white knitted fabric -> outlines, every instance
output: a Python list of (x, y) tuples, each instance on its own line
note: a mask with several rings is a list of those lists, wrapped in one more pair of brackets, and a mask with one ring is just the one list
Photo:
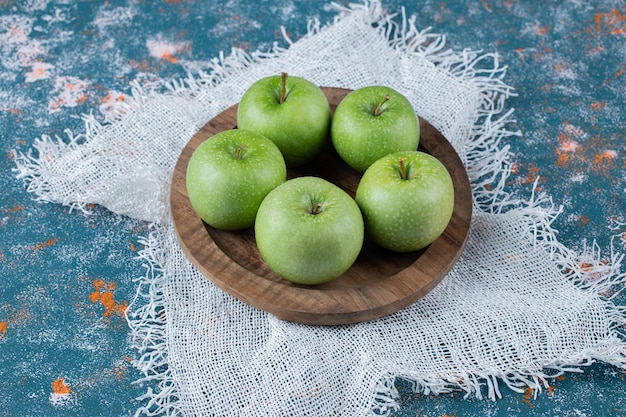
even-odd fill
[[(134, 103), (121, 105), (101, 124), (86, 116), (86, 132), (66, 139), (43, 137), (35, 143), (36, 152), (15, 155), (18, 172), (38, 198), (86, 210), (90, 202), (102, 205), (114, 212), (153, 222), (153, 232), (145, 238), (142, 254), (149, 272), (138, 280), (138, 292), (127, 317), (139, 358), (135, 363), (152, 385), (141, 399), (137, 415), (234, 416), (347, 416), (384, 415), (397, 407), (394, 379), (401, 377), (413, 381), (416, 391), (438, 394), (460, 389), (477, 398), (499, 398), (501, 383), (521, 392), (526, 385), (540, 391), (547, 378), (599, 360), (626, 369), (625, 308), (614, 304), (609, 295), (623, 287), (626, 277), (620, 268), (621, 256), (615, 253), (607, 264), (594, 257), (583, 260), (558, 242), (550, 225), (558, 211), (546, 196), (535, 196), (529, 201), (518, 201), (503, 191), (510, 170), (506, 142), (520, 135), (513, 130), (512, 112), (504, 105), (513, 90), (503, 82), (505, 71), (494, 54), (444, 50), (444, 37), (415, 29), (413, 18), (386, 14), (378, 1), (339, 9), (337, 19), (327, 27), (310, 21), (308, 35), (285, 48), (250, 55), (237, 50), (214, 61), (213, 71), (170, 85), (169, 92), (147, 92), (134, 88)], [(177, 242), (168, 211), (168, 182), (180, 152), (192, 135), (211, 118), (238, 100), (249, 85), (261, 77), (283, 71), (306, 78), (319, 85), (352, 88), (375, 84), (389, 85), (406, 95), (420, 114), (449, 138), (466, 165), (474, 193), (474, 216), (466, 249), (448, 276), (430, 294), (402, 311), (371, 322), (335, 327), (318, 327), (285, 322), (237, 300), (214, 286), (187, 260)]]

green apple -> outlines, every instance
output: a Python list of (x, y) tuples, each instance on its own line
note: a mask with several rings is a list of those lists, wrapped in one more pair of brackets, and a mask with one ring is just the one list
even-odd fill
[(361, 213), (353, 198), (337, 186), (321, 178), (310, 176), (292, 178), (272, 190), (262, 202), (255, 223), (255, 239), (262, 258), (272, 271), (282, 277), (297, 284), (314, 285), (324, 283), (338, 277), (351, 267), (361, 250), (364, 238), (364, 225)]
[(330, 126), (330, 108), (326, 97), (320, 88), (308, 80), (283, 73), (281, 76), (271, 76), (260, 79), (249, 87), (243, 95), (239, 103), (237, 113), (237, 124), (239, 128), (255, 131), (271, 139), (278, 147), (283, 154), (288, 167), (296, 167), (308, 162), (318, 154), (327, 140)]
[(424, 248), (441, 235), (450, 221), (454, 206), (454, 189), (452, 180), (446, 167), (435, 157), (420, 151), (403, 151), (384, 156), (371, 165), (364, 173), (357, 188), (355, 199), (362, 212), (368, 234), (378, 245), (389, 250), (399, 252), (410, 252)]
[(258, 208), (265, 196), (273, 189), (286, 181), (286, 164), (280, 151), (272, 141), (257, 133), (240, 129), (233, 129), (220, 132), (201, 143), (192, 154), (188, 163), (186, 174), (186, 183), (188, 195), (191, 205), (203, 221), (213, 227), (226, 230), (237, 230), (253, 226)]
[(334, 114), (331, 124), (331, 138), (334, 148), (342, 159), (350, 166), (359, 172), (363, 172), (373, 163), (380, 158), (388, 154), (400, 151), (410, 150), (415, 151), (418, 147), (420, 135), (418, 118), (410, 102), (405, 96), (393, 89), (385, 86), (367, 86), (351, 92), (341, 100)]

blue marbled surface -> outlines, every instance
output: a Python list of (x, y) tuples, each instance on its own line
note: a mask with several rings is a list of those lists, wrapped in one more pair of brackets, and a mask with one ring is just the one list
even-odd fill
[[(135, 255), (147, 225), (94, 207), (91, 215), (36, 201), (13, 172), (12, 149), (27, 151), (40, 135), (63, 136), (66, 129), (83, 132), (82, 114), (106, 112), (115, 101), (128, 99), (131, 80), (147, 87), (208, 69), (207, 61), (235, 46), (250, 51), (270, 48), (275, 41), (283, 45), (281, 25), (294, 40), (306, 33), (309, 17), (329, 23), (335, 14), (325, 1), (285, 0), (264, 1), (236, 0), (217, 2), (206, 0), (0, 0), (0, 416), (108, 416), (133, 415), (137, 399), (148, 387), (132, 384), (140, 376), (130, 363), (136, 354), (128, 345), (128, 328), (122, 312), (135, 295), (135, 279), (145, 272)], [(611, 248), (624, 251), (626, 244), (626, 3), (618, 0), (566, 1), (487, 0), (473, 1), (413, 1), (383, 0), (385, 9), (417, 15), (417, 26), (447, 35), (448, 46), (457, 50), (467, 48), (497, 53), (509, 68), (506, 81), (518, 92), (507, 104), (514, 109), (522, 139), (510, 139), (511, 158), (515, 163), (508, 191), (523, 198), (529, 195), (534, 182), (564, 210), (554, 223), (562, 243), (582, 253), (595, 241), (604, 256), (609, 256)], [(530, 391), (519, 395), (503, 388), (504, 399), (494, 402), (464, 400), (458, 395), (428, 397), (411, 393), (408, 384), (399, 383), (402, 406), (395, 416), (507, 416), (511, 415), (598, 416), (622, 416), (626, 414), (626, 371), (599, 364), (586, 369), (584, 374), (566, 374), (535, 398)], [(623, 296), (616, 301), (626, 305)]]

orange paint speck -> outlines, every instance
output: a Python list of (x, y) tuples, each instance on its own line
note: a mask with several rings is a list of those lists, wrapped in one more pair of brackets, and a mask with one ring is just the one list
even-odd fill
[(102, 98), (101, 102), (105, 104), (107, 103), (118, 102), (122, 102), (126, 100), (125, 96), (122, 94), (117, 94), (115, 95), (110, 92), (107, 95)]
[[(539, 175), (540, 170), (535, 164), (531, 162), (528, 167), (526, 175), (523, 174), (520, 169), (518, 164), (513, 164), (511, 172), (514, 174), (521, 175), (511, 183), (522, 184), (531, 184), (536, 182), (534, 181), (539, 181), (543, 182), (547, 179)], [(537, 191), (541, 189), (541, 187), (537, 187)]]
[(177, 63), (179, 60), (179, 59), (168, 52), (166, 52), (160, 57), (163, 59), (173, 64)]
[(122, 363), (122, 364), (115, 365), (113, 369), (113, 374), (116, 380), (121, 381), (122, 381), (126, 378), (128, 371), (127, 367)]
[(71, 393), (71, 388), (65, 383), (64, 378), (60, 378), (52, 382), (51, 386), (52, 386), (53, 393), (60, 395), (67, 395)]
[(103, 279), (97, 279), (93, 282), (93, 286), (98, 290), (103, 287), (105, 283)]
[(597, 111), (601, 109), (606, 106), (606, 103), (598, 102), (594, 102), (590, 104), (590, 108)]
[(114, 291), (117, 283), (113, 282), (106, 283), (103, 279), (97, 279), (93, 281), (93, 287), (96, 289), (88, 295), (88, 299), (93, 303), (99, 302), (105, 309), (102, 317), (108, 317), (112, 315), (116, 315), (123, 317), (128, 306), (128, 302), (117, 302), (114, 297)]
[(610, 78), (605, 80), (603, 83), (606, 84), (610, 83), (614, 81), (620, 77), (624, 74), (624, 69), (619, 69), (614, 76)]
[(597, 13), (595, 16), (595, 22), (596, 28), (598, 31), (601, 30), (602, 20), (603, 13)]
[(4, 108), (1, 110), (14, 116), (22, 117), (20, 116), (22, 116), (24, 112), (22, 109), (11, 107), (6, 107), (8, 108)]
[(40, 242), (34, 245), (27, 247), (31, 250), (33, 250), (38, 251), (46, 247), (48, 247), (52, 246), (58, 242), (60, 238), (52, 238), (42, 242)]
[(100, 297), (100, 292), (98, 291), (93, 291), (88, 295), (88, 299), (93, 303), (95, 303), (99, 301)]
[(554, 65), (554, 69), (556, 74), (561, 77), (564, 77), (569, 78), (573, 77), (573, 74), (570, 68), (570, 66), (568, 62), (556, 62)]
[(22, 205), (16, 205), (15, 207), (3, 209), (2, 212), (2, 213), (6, 214), (11, 213), (15, 213), (21, 211), (22, 211), (26, 208)]
[(529, 184), (534, 183), (537, 179), (542, 180), (542, 177), (539, 176), (539, 169), (534, 163), (530, 163), (526, 177), (521, 181), (524, 183)]
[(106, 292), (102, 293), (101, 293), (99, 297), (99, 300), (106, 309), (106, 310), (103, 314), (104, 318), (105, 317), (111, 314), (116, 306), (113, 293), (109, 291)]
[(563, 131), (557, 138), (559, 146), (555, 151), (557, 158), (556, 165), (561, 167), (564, 166), (575, 158), (578, 158), (581, 151), (581, 147), (576, 139), (580, 138), (584, 138), (585, 134), (581, 129), (565, 121)]
[(32, 64), (32, 70), (25, 73), (25, 82), (34, 82), (40, 80), (46, 79), (50, 77), (50, 72), (54, 67), (53, 65), (42, 62), (36, 62)]
[(598, 32), (602, 30), (602, 13), (596, 13), (595, 22), (596, 20), (596, 29)]
[(38, 80), (47, 78), (47, 74), (45, 69), (41, 67), (37, 67), (39, 68), (33, 68), (33, 70), (25, 74), (25, 78), (27, 82), (30, 82)]
[(615, 157), (617, 156), (617, 152), (613, 150), (606, 150), (601, 153), (595, 155), (594, 161), (597, 165), (598, 164), (605, 162), (612, 162)]
[(549, 27), (541, 27), (536, 29), (536, 33), (540, 35), (546, 35), (548, 33), (549, 29)]
[(181, 52), (185, 52), (190, 50), (190, 43), (186, 42), (170, 42), (159, 40), (148, 40), (146, 44), (152, 57), (171, 63), (179, 63), (179, 58), (175, 55)]
[(548, 396), (552, 396), (554, 394), (555, 388), (555, 387), (551, 385), (549, 386), (548, 386), (547, 390)]
[(562, 167), (566, 165), (569, 159), (569, 156), (565, 153), (561, 153), (559, 154), (558, 155), (556, 165), (560, 167)]
[(7, 332), (8, 328), (8, 323), (3, 321), (4, 322), (0, 322), (0, 337)]
[(157, 70), (155, 68), (150, 66), (147, 60), (137, 61), (133, 60), (129, 60), (129, 65), (136, 69), (146, 72), (155, 71)]
[(593, 266), (591, 263), (587, 262), (581, 262), (579, 266), (580, 270), (585, 273), (589, 273), (591, 270)]
[(529, 387), (528, 386), (525, 390), (523, 399), (521, 400), (526, 403), (527, 403), (532, 409), (533, 405), (531, 401), (534, 392), (533, 388)]
[(52, 108), (50, 109), (56, 110), (63, 106), (63, 105), (65, 102), (65, 100), (61, 99), (59, 99), (51, 103), (50, 107)]
[(576, 152), (579, 147), (579, 145), (576, 141), (570, 140), (564, 140), (561, 144), (559, 149), (564, 152)]
[(607, 32), (612, 35), (621, 35), (626, 34), (626, 15), (621, 13), (618, 9), (613, 9), (609, 12), (603, 13), (597, 13), (595, 16), (595, 27), (598, 32), (603, 32), (605, 28)]

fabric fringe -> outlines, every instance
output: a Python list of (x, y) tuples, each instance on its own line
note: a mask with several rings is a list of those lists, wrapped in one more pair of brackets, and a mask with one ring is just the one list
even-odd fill
[[(135, 415), (155, 416), (164, 414), (168, 416), (181, 414), (178, 404), (177, 387), (168, 364), (167, 355), (166, 317), (163, 302), (163, 282), (167, 279), (163, 270), (158, 266), (163, 264), (162, 259), (163, 254), (159, 242), (159, 231), (155, 231), (139, 241), (142, 246), (138, 253), (138, 258), (144, 261), (143, 265), (146, 269), (146, 275), (136, 280), (138, 287), (135, 297), (129, 306), (126, 319), (131, 332), (131, 348), (135, 349), (140, 355), (138, 359), (134, 359), (132, 363), (144, 376), (134, 384), (145, 383), (149, 385), (145, 394), (136, 399), (144, 404), (136, 411)], [(156, 391), (151, 388), (156, 385)]]
[[(626, 283), (626, 273), (621, 271), (624, 255), (612, 252), (606, 260), (595, 245), (580, 256), (558, 242), (552, 223), (562, 210), (554, 206), (549, 198), (537, 192), (537, 182), (533, 185), (531, 198), (527, 200), (514, 197), (504, 190), (511, 171), (509, 146), (502, 144), (504, 140), (522, 135), (514, 128), (513, 109), (506, 109), (506, 99), (514, 95), (513, 89), (504, 82), (507, 67), (501, 65), (497, 54), (468, 50), (458, 52), (446, 49), (446, 36), (417, 29), (415, 16), (407, 17), (404, 9), (398, 14), (388, 14), (379, 1), (373, 0), (360, 4), (330, 4), (338, 14), (331, 25), (355, 15), (363, 18), (379, 31), (399, 53), (423, 58), (450, 74), (476, 86), (481, 92), (478, 114), (479, 118), (471, 133), (472, 140), (466, 149), (457, 150), (462, 157), (473, 188), (475, 210), (503, 214), (513, 210), (526, 216), (528, 232), (539, 247), (545, 250), (573, 283), (583, 289), (603, 296), (608, 304), (616, 334), (625, 338), (626, 308), (610, 303)], [(132, 345), (141, 355), (133, 364), (144, 376), (134, 383), (156, 385), (156, 390), (150, 388), (137, 400), (145, 404), (134, 415), (181, 415), (176, 383), (168, 366), (167, 355), (166, 319), (163, 304), (163, 283), (167, 278), (159, 267), (162, 263), (158, 235), (156, 230), (141, 242), (144, 247), (137, 255), (144, 261), (146, 275), (137, 280), (138, 290), (127, 317), (132, 336)], [(534, 369), (504, 373), (500, 375), (471, 373), (446, 375), (429, 378), (400, 371), (383, 375), (372, 396), (371, 403), (372, 416), (386, 415), (398, 408), (396, 382), (398, 378), (409, 381), (415, 391), (427, 395), (464, 391), (466, 397), (497, 399), (502, 397), (499, 385), (503, 384), (513, 391), (523, 393), (527, 386), (532, 388), (535, 396), (548, 386), (548, 380), (567, 372), (582, 372), (580, 368), (601, 360), (626, 369), (626, 344), (616, 336), (616, 340), (591, 352), (583, 352), (578, 358), (564, 358), (562, 363), (541, 364), (552, 373)], [(135, 111), (160, 92), (155, 89), (147, 91), (134, 82), (131, 86), (132, 99), (118, 104), (106, 113), (101, 122), (92, 114), (84, 116), (86, 133), (77, 136), (66, 130), (66, 138), (43, 136), (35, 141), (34, 148), (37, 152), (13, 153), (17, 166), (17, 177), (28, 183), (28, 191), (36, 195), (37, 200), (59, 202), (58, 197), (43, 179), (49, 161), (75, 148), (96, 135), (104, 125), (117, 122), (131, 112)], [(279, 56), (287, 49), (276, 44), (269, 50), (250, 53), (234, 48), (228, 56), (222, 53), (211, 61), (209, 70), (164, 84), (162, 88), (169, 94), (191, 98), (204, 89), (214, 87), (244, 68)], [(313, 36), (326, 28), (316, 20), (310, 20), (306, 37)], [(65, 205), (88, 213), (87, 204), (75, 201), (60, 201)], [(284, 41), (289, 45), (293, 43), (283, 28)]]
[(13, 169), (18, 179), (22, 179), (27, 185), (27, 191), (35, 195), (34, 200), (42, 202), (51, 202), (60, 203), (70, 208), (70, 212), (74, 209), (78, 209), (87, 214), (91, 213), (86, 202), (71, 201), (63, 197), (59, 198), (61, 194), (56, 192), (45, 179), (48, 168), (52, 161), (64, 154), (73, 151), (81, 144), (90, 137), (88, 132), (84, 134), (74, 135), (71, 130), (64, 130), (67, 140), (58, 136), (52, 137), (48, 135), (44, 135), (40, 138), (35, 139), (33, 146), (25, 153), (14, 151), (11, 152), (12, 157), (16, 164), (16, 168)]

